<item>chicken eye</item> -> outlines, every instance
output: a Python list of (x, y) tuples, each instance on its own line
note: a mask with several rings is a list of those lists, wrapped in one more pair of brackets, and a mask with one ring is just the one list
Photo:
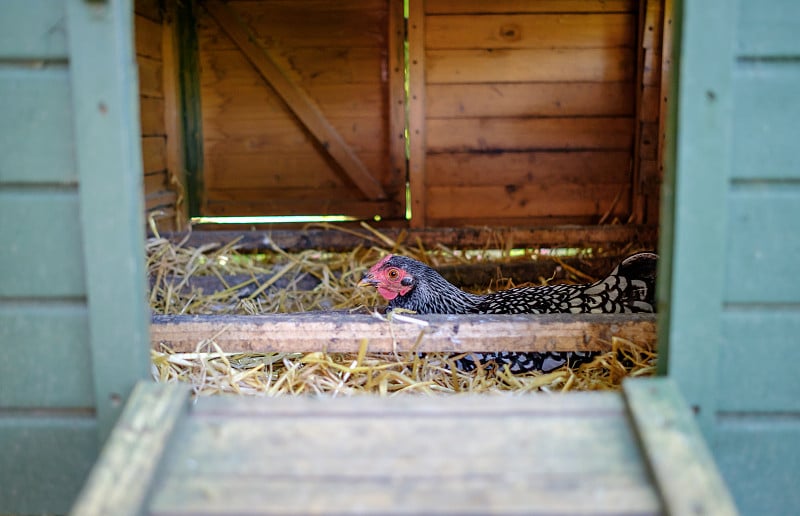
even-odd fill
[(399, 271), (396, 269), (391, 269), (387, 272), (387, 276), (392, 280), (397, 280), (400, 275)]

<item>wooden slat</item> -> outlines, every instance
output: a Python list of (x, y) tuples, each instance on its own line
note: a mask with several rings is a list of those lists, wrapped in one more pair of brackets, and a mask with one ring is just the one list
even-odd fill
[(162, 31), (161, 24), (157, 22), (140, 15), (135, 15), (135, 35), (136, 51), (137, 55), (151, 58), (155, 60), (162, 60)]
[[(505, 249), (509, 242), (518, 247), (570, 247), (621, 246), (632, 243), (653, 249), (657, 240), (657, 228), (651, 226), (629, 225), (613, 225), (570, 227), (501, 227), (489, 228), (482, 225), (477, 227), (431, 228), (406, 230), (385, 228), (380, 231), (395, 242), (415, 243), (420, 241), (425, 248), (435, 247), (438, 243), (450, 247), (462, 249), (485, 248), (490, 245)], [(173, 242), (184, 242), (186, 246), (199, 247), (215, 243), (221, 246), (236, 240), (238, 249), (248, 252), (268, 249), (268, 241), (288, 251), (296, 251), (309, 249), (332, 250), (351, 250), (357, 246), (382, 245), (373, 235), (363, 230), (334, 231), (309, 228), (302, 231), (282, 230), (260, 231), (195, 231), (187, 235), (182, 232), (169, 237)]]
[(427, 107), (427, 117), (433, 118), (548, 116), (632, 116), (634, 111), (633, 94), (633, 85), (626, 82), (563, 82), (559, 83), (502, 83), (480, 84), (429, 84), (426, 91)]
[[(594, 216), (598, 219), (609, 211), (614, 215), (623, 215), (629, 207), (627, 200), (630, 186), (627, 182), (620, 184), (572, 184), (562, 183), (550, 184), (526, 183), (517, 185), (447, 186), (428, 187), (427, 195), (430, 200), (427, 213), (430, 218), (441, 219), (474, 219), (477, 225), (482, 218), (523, 217)], [(591, 197), (587, 197), (587, 189), (591, 190)]]
[[(399, 190), (404, 192), (408, 174), (408, 164), (406, 150), (406, 95), (405, 86), (406, 20), (404, 16), (404, 0), (388, 0), (389, 17), (387, 33), (388, 71), (388, 122), (387, 135), (389, 160), (388, 167), (384, 167), (392, 179), (389, 183)], [(405, 195), (402, 195), (404, 213), (406, 201)], [(319, 93), (312, 94), (319, 98)], [(380, 110), (373, 110), (377, 114)]]
[(166, 134), (165, 123), (165, 109), (163, 99), (142, 97), (140, 101), (140, 119), (141, 131), (143, 136), (162, 136)]
[(67, 68), (59, 66), (45, 69), (15, 68), (7, 67), (0, 69), (0, 111), (2, 115), (3, 135), (0, 139), (0, 182), (23, 183), (45, 182), (50, 183), (75, 183), (77, 179), (72, 148), (74, 141), (72, 110), (69, 95), (69, 77)]
[[(214, 77), (212, 82), (207, 76), (216, 72), (212, 70), (203, 74), (203, 110), (207, 118), (213, 118), (223, 113), (232, 119), (240, 120), (251, 118), (271, 118), (284, 119), (291, 116), (284, 103), (267, 88), (260, 77), (254, 77), (250, 80), (232, 80), (230, 76)], [(312, 86), (307, 89), (309, 94), (321, 107), (328, 117), (332, 119), (350, 117), (358, 118), (375, 117), (381, 110), (383, 103), (381, 91), (372, 84), (325, 84)], [(203, 63), (209, 62), (204, 58)]]
[(79, 209), (78, 194), (76, 187), (52, 188), (21, 187), (17, 188), (0, 188), (0, 220), (14, 222), (0, 224), (0, 241), (4, 242), (0, 255), (0, 296), (26, 298), (49, 297), (82, 297), (86, 291), (81, 244), (83, 236), (79, 226), (75, 222), (78, 218)]
[[(274, 189), (273, 196), (281, 196), (283, 189), (306, 188), (306, 195), (310, 194), (308, 188), (344, 188), (347, 182), (332, 171), (323, 157), (316, 153), (303, 153), (299, 151), (290, 153), (274, 152), (267, 149), (232, 154), (210, 153), (206, 156), (207, 181), (210, 195), (212, 190), (237, 189)], [(385, 163), (386, 155), (371, 153), (362, 155), (363, 163), (374, 170)], [(354, 188), (348, 187), (351, 197), (360, 195)]]
[(90, 368), (95, 390), (95, 407), (98, 424), (98, 442), (104, 442), (136, 381), (149, 376), (150, 359), (146, 347), (148, 310), (141, 282), (144, 275), (144, 262), (135, 258), (144, 256), (144, 220), (142, 210), (142, 162), (137, 114), (133, 40), (133, 13), (129, 2), (109, 4), (98, 10), (96, 6), (81, 2), (68, 2), (67, 7), (68, 42), (70, 49), (71, 92), (75, 115), (75, 154), (78, 167), (80, 204), (79, 213), (67, 219), (74, 226), (79, 226), (82, 258), (78, 263), (85, 272), (86, 293), (89, 310)]
[(726, 480), (741, 514), (770, 514), (779, 515), (793, 513), (800, 505), (800, 491), (794, 489), (800, 469), (800, 449), (796, 446), (800, 437), (800, 427), (797, 413), (782, 414), (724, 414), (719, 417), (719, 424), (714, 439), (714, 450), (718, 466)]
[[(746, 305), (728, 305), (722, 315), (723, 335), (725, 344), (720, 350), (720, 366), (723, 371), (734, 371), (738, 374), (720, 375), (717, 391), (723, 393), (719, 400), (718, 410), (741, 413), (774, 413), (800, 412), (800, 400), (797, 395), (800, 390), (800, 375), (796, 375), (794, 366), (797, 353), (796, 337), (800, 332), (800, 311), (789, 307), (750, 304)], [(782, 357), (774, 361), (770, 357)]]
[[(376, 513), (529, 513), (532, 507), (544, 512), (593, 514), (598, 507), (620, 514), (655, 514), (660, 504), (648, 481), (616, 394), (586, 394), (566, 399), (534, 397), (474, 397), (382, 399), (364, 397), (329, 400), (233, 399), (222, 405), (211, 399), (198, 400), (182, 438), (168, 456), (162, 484), (158, 485), (149, 509), (150, 514), (230, 513), (275, 514), (316, 512), (325, 514)], [(413, 442), (413, 447), (386, 446), (385, 442)], [(498, 417), (504, 421), (502, 433), (496, 430)], [(232, 441), (245, 453), (232, 452)], [(542, 442), (558, 442), (559, 446), (541, 446)], [(605, 446), (594, 446), (599, 439)]]
[(733, 154), (731, 176), (738, 179), (750, 178), (765, 180), (800, 179), (800, 159), (794, 134), (800, 114), (800, 105), (794, 101), (795, 95), (794, 89), (800, 80), (800, 67), (775, 64), (750, 65), (740, 62), (734, 76), (734, 90), (737, 100), (734, 108), (733, 142), (732, 149)]
[[(180, 91), (180, 62), (178, 54), (178, 48), (179, 44), (176, 25), (177, 11), (177, 5), (173, 2), (168, 2), (167, 9), (167, 14), (162, 25), (162, 52), (164, 103), (164, 121), (166, 137), (166, 164), (168, 172), (168, 176), (172, 178), (182, 187), (181, 191), (185, 191), (186, 185), (184, 158), (182, 150), (184, 143), (182, 128), (182, 114)], [(175, 223), (175, 229), (183, 229), (188, 219), (187, 200), (185, 196), (180, 196), (176, 204), (176, 215), (172, 219)], [(163, 231), (169, 228), (162, 223), (158, 228)]]
[(426, 13), (431, 14), (466, 13), (473, 13), (512, 12), (516, 13), (529, 12), (626, 12), (636, 11), (637, 0), (538, 0), (534, 2), (527, 0), (430, 0), (426, 6)]
[(408, 27), (408, 44), (409, 62), (408, 137), (409, 141), (408, 172), (409, 189), (411, 204), (410, 211), (411, 215), (410, 228), (422, 228), (426, 226), (427, 203), (425, 186), (427, 173), (425, 167), (426, 156), (429, 149), (426, 120), (427, 112), (426, 87), (429, 80), (427, 59), (428, 53), (425, 47), (425, 0), (418, 0), (409, 4)]
[(430, 173), (428, 186), (483, 186), (514, 185), (521, 186), (526, 183), (533, 183), (549, 185), (562, 184), (621, 184), (629, 179), (630, 155), (625, 151), (609, 151), (605, 152), (585, 151), (569, 151), (565, 152), (511, 152), (496, 154), (459, 153), (433, 154), (428, 156), (426, 166)]
[(0, 498), (3, 512), (11, 514), (68, 514), (72, 501), (78, 493), (93, 464), (98, 452), (96, 421), (89, 410), (77, 411), (6, 412), (0, 410), (0, 440), (3, 444), (3, 452), (0, 456)]
[(428, 83), (471, 83), (544, 81), (549, 82), (572, 81), (627, 81), (633, 77), (635, 56), (633, 49), (623, 48), (589, 49), (522, 49), (500, 50), (429, 50), (426, 55), (426, 74)]
[(640, 124), (641, 137), (640, 138), (640, 149), (639, 158), (645, 160), (656, 160), (659, 137), (658, 139), (658, 124), (653, 122), (649, 122)]
[[(144, 16), (153, 21), (157, 22), (161, 20), (161, 8), (162, 0), (134, 0), (134, 12), (138, 15)], [(168, 2), (174, 0), (167, 0)]]
[(660, 117), (660, 109), (661, 105), (660, 92), (662, 86), (644, 86), (642, 89), (640, 119), (643, 122), (658, 122)]
[[(226, 154), (246, 152), (256, 150), (269, 150), (273, 148), (279, 153), (296, 151), (309, 152), (320, 152), (314, 149), (322, 149), (319, 143), (314, 137), (292, 120), (287, 118), (285, 122), (277, 120), (261, 119), (250, 119), (238, 120), (226, 115), (219, 116), (212, 120), (209, 116), (204, 117), (204, 135), (208, 156), (215, 153)], [(375, 117), (363, 118), (330, 118), (326, 121), (332, 129), (336, 131), (343, 145), (347, 145), (351, 152), (360, 157), (361, 152), (386, 152), (386, 139), (381, 137), (385, 134), (385, 121)]]
[(437, 152), (546, 150), (560, 149), (583, 150), (595, 149), (626, 150), (631, 148), (633, 141), (633, 121), (629, 118), (532, 118), (486, 119), (471, 118), (469, 119), (432, 119), (427, 122), (427, 142), (428, 152)]
[(93, 384), (89, 375), (79, 374), (54, 374), (54, 371), (80, 371), (89, 358), (88, 333), (88, 316), (85, 303), (81, 300), (71, 301), (41, 299), (36, 301), (16, 302), (0, 300), (0, 340), (3, 344), (4, 352), (9, 359), (0, 361), (0, 377), (4, 383), (0, 393), (0, 408), (52, 408), (91, 407), (94, 402)]
[[(306, 215), (310, 214), (321, 215), (346, 215), (371, 221), (377, 215), (388, 218), (401, 213), (397, 201), (364, 201), (353, 198), (355, 191), (336, 189), (330, 190), (322, 189), (316, 190), (312, 197), (305, 188), (304, 193), (288, 191), (293, 195), (268, 198), (252, 201), (238, 199), (234, 200), (220, 200), (217, 191), (210, 191), (205, 214), (209, 216), (250, 216), (273, 215)], [(228, 198), (236, 195), (227, 194)]]
[(144, 175), (144, 189), (145, 195), (151, 194), (166, 189), (168, 182), (167, 171), (160, 171), (155, 173)]
[(623, 382), (623, 392), (644, 453), (646, 457), (668, 514), (710, 514), (734, 516), (738, 514), (733, 500), (717, 470), (713, 458), (706, 445), (689, 409), (674, 383), (668, 378), (637, 379)]
[(754, 4), (747, 2), (738, 2), (737, 32), (735, 53), (740, 56), (759, 57), (795, 57), (800, 56), (800, 42), (797, 37), (798, 21), (800, 17), (800, 4), (791, 0), (770, 0)]
[[(657, 156), (659, 178), (664, 178), (664, 166), (667, 143), (667, 127), (670, 110), (669, 100), (672, 93), (672, 78), (673, 36), (674, 0), (664, 0), (664, 20), (662, 44), (661, 81), (659, 96), (659, 112), (658, 116), (659, 128), (658, 134), (659, 138)], [(654, 216), (653, 221), (658, 219)]]
[[(655, 318), (650, 315), (595, 315), (501, 316), (461, 315), (415, 316), (413, 318), (429, 322), (427, 326), (397, 321), (392, 323), (367, 315), (349, 315), (325, 313), (279, 314), (264, 316), (155, 316), (151, 329), (151, 345), (158, 350), (162, 344), (175, 351), (193, 351), (202, 340), (212, 338), (225, 352), (309, 352), (326, 350), (332, 352), (357, 352), (365, 338), (369, 341), (369, 352), (411, 351), (452, 351), (456, 352), (512, 350), (517, 351), (569, 351), (586, 350), (597, 351), (610, 349), (612, 337), (618, 336), (650, 347), (654, 346)], [(424, 331), (424, 336), (416, 349), (417, 340)]]
[(139, 81), (139, 92), (142, 97), (150, 97), (163, 98), (163, 65), (161, 61), (157, 61), (146, 57), (137, 58)]
[(134, 516), (142, 513), (147, 503), (151, 485), (155, 479), (162, 456), (168, 445), (178, 423), (185, 415), (188, 405), (190, 388), (183, 385), (160, 385), (142, 382), (136, 386), (127, 405), (89, 477), (72, 510), (72, 514), (91, 515), (117, 514)]
[(166, 139), (162, 136), (152, 136), (141, 138), (143, 166), (144, 175), (165, 170), (167, 169), (166, 154)]
[(10, 58), (16, 60), (65, 60), (68, 54), (64, 18), (64, 0), (4, 0), (3, 5), (3, 16), (0, 16), (0, 47), (3, 58)]
[(800, 256), (800, 189), (795, 185), (788, 187), (780, 183), (770, 186), (764, 186), (757, 184), (734, 187), (728, 198), (728, 227), (736, 229), (727, 233), (726, 251), (736, 258), (725, 267), (725, 280), (722, 297), (727, 303), (800, 303), (800, 291), (797, 286), (794, 261), (786, 257)]
[(218, 1), (208, 1), (205, 7), (245, 54), (250, 61), (291, 108), (306, 127), (317, 139), (334, 161), (338, 163), (359, 189), (370, 198), (385, 199), (386, 195), (382, 187), (369, 172), (353, 151), (349, 148), (335, 129), (329, 123), (312, 99), (288, 77), (286, 73), (277, 65), (265, 48), (260, 47), (253, 41), (228, 7)]
[(651, 49), (644, 49), (644, 63), (642, 84), (646, 86), (658, 86), (660, 83), (660, 69), (661, 57), (660, 52), (657, 52)]
[(426, 19), (426, 49), (437, 49), (565, 48), (634, 47), (635, 19), (634, 14), (574, 14), (540, 14), (528, 15), (515, 13), (506, 15), (465, 15), (431, 16)]
[(286, 48), (314, 48), (337, 47), (342, 49), (364, 47), (384, 48), (386, 41), (386, 33), (387, 13), (386, 0), (360, 0), (348, 2), (327, 2), (320, 0), (298, 2), (285, 1), (251, 2), (237, 2), (232, 6), (240, 17), (266, 46)]

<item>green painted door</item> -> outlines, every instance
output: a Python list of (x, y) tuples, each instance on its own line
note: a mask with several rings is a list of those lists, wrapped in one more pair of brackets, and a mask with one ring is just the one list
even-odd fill
[(131, 0), (5, 0), (0, 18), (0, 242), (0, 348), (3, 352), (0, 369), (0, 513), (65, 513), (76, 495), (136, 380), (148, 376), (147, 310), (145, 300), (141, 167), (136, 72), (134, 63)]

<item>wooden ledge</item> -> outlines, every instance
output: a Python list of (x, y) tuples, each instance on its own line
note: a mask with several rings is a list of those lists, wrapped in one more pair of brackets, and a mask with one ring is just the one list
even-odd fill
[(313, 312), (307, 313), (248, 316), (154, 316), (151, 328), (151, 341), (153, 349), (160, 350), (166, 347), (175, 352), (194, 352), (203, 341), (212, 340), (225, 352), (358, 352), (366, 339), (369, 352), (418, 351), (466, 352), (471, 351), (607, 351), (611, 349), (613, 337), (619, 337), (653, 349), (656, 341), (656, 316), (652, 314), (609, 315), (605, 314), (509, 315), (419, 315), (395, 317), (390, 321), (374, 315)]

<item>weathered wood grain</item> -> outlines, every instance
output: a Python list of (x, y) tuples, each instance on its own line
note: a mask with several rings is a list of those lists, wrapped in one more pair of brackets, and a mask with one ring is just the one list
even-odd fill
[(630, 180), (631, 157), (627, 151), (551, 151), (543, 152), (463, 153), (429, 154), (425, 165), (429, 172), (428, 187), (441, 186), (463, 187), (468, 186), (503, 186), (512, 185), (519, 187), (532, 183), (551, 186), (569, 184), (621, 184)]
[(166, 451), (177, 425), (185, 416), (188, 405), (190, 388), (183, 385), (156, 385), (148, 383), (139, 383), (131, 396), (131, 402), (127, 405), (104, 448), (72, 509), (72, 514), (93, 515), (117, 514), (134, 516), (141, 513), (147, 504), (151, 486), (155, 479), (163, 455)]
[(637, 435), (663, 501), (666, 514), (712, 514), (736, 516), (738, 512), (731, 496), (715, 465), (713, 457), (708, 449), (688, 407), (675, 384), (669, 378), (654, 378), (643, 380), (626, 380), (623, 384), (623, 391)]
[[(540, 511), (589, 514), (608, 510), (620, 514), (653, 514), (659, 512), (659, 500), (648, 480), (617, 394), (593, 393), (566, 397), (460, 397), (433, 398), (263, 399), (198, 400), (187, 420), (184, 432), (164, 463), (166, 467), (149, 506), (150, 514), (225, 513), (245, 512), (259, 514), (310, 512), (348, 514), (357, 512), (430, 514), (464, 512), (525, 514)], [(542, 442), (558, 442), (559, 446), (541, 446)], [(501, 432), (496, 429), (500, 418), (503, 422)], [(231, 451), (232, 442), (241, 453)], [(204, 497), (189, 494), (203, 492)]]
[(142, 150), (143, 170), (145, 175), (167, 169), (166, 152), (166, 139), (162, 136), (148, 136), (142, 138), (141, 142)]
[(427, 223), (427, 204), (425, 187), (427, 178), (425, 157), (429, 150), (428, 139), (426, 85), (430, 80), (427, 60), (429, 53), (425, 47), (426, 22), (424, 1), (409, 3), (409, 11), (407, 30), (409, 60), (408, 137), (408, 176), (411, 206), (410, 211), (411, 216), (410, 227), (415, 228), (424, 228)]
[(631, 149), (634, 133), (634, 124), (632, 119), (627, 117), (594, 118), (512, 118), (492, 119), (474, 118), (452, 119), (429, 119), (427, 125), (426, 136), (428, 152), (501, 151), (521, 151), (564, 149), (581, 150), (595, 149), (616, 150)]
[(247, 57), (252, 64), (292, 109), (295, 114), (320, 143), (324, 150), (337, 163), (363, 193), (369, 198), (382, 199), (387, 197), (381, 185), (342, 139), (338, 132), (327, 120), (316, 104), (287, 74), (274, 60), (267, 49), (259, 46), (253, 42), (247, 32), (227, 6), (215, 1), (209, 1), (204, 6)]
[(543, 81), (548, 82), (571, 81), (627, 81), (633, 77), (635, 69), (635, 52), (628, 48), (591, 48), (587, 49), (523, 49), (479, 50), (429, 50), (426, 56), (426, 74), (428, 83), (477, 83)]
[[(566, 183), (544, 184), (531, 182), (522, 184), (467, 186), (434, 186), (427, 188), (427, 195), (430, 200), (427, 211), (428, 216), (433, 219), (445, 219), (451, 217), (474, 220), (477, 225), (482, 219), (491, 217), (495, 214), (500, 214), (504, 217), (535, 217), (590, 216), (599, 217), (609, 212), (613, 215), (623, 215), (628, 207), (629, 183), (613, 184), (572, 184)], [(591, 188), (591, 196), (587, 195), (587, 188)]]
[(614, 12), (628, 12), (635, 11), (637, 4), (636, 0), (538, 0), (534, 2), (527, 0), (428, 0), (426, 4), (426, 14), (478, 13), (511, 12), (519, 13), (530, 12), (546, 13), (551, 12), (595, 12), (599, 13)]
[(151, 58), (157, 60), (162, 60), (162, 30), (161, 23), (137, 14), (135, 17), (135, 42), (137, 55)]
[(550, 83), (533, 82), (525, 83), (453, 84), (431, 84), (426, 87), (427, 118), (496, 117), (546, 116), (632, 116), (634, 111), (633, 85), (627, 82), (564, 82)]
[(162, 136), (166, 134), (164, 100), (159, 98), (142, 97), (140, 100), (140, 118), (141, 132), (143, 136)]
[(427, 17), (425, 44), (428, 49), (465, 49), (469, 48), (490, 49), (513, 48), (581, 48), (634, 47), (636, 17), (632, 14), (524, 14), (514, 13), (498, 15), (444, 15)]
[(371, 352), (412, 351), (450, 351), (454, 352), (510, 350), (517, 351), (603, 351), (611, 349), (611, 338), (617, 336), (650, 347), (654, 346), (655, 318), (651, 315), (604, 315), (490, 316), (473, 315), (463, 316), (444, 315), (413, 316), (414, 320), (427, 321), (427, 326), (399, 321), (389, 322), (370, 315), (346, 315), (339, 313), (307, 313), (254, 316), (154, 316), (151, 328), (151, 343), (154, 349), (165, 346), (174, 351), (192, 352), (205, 340), (212, 339), (226, 352), (357, 352), (365, 339)]
[[(221, 191), (217, 190), (209, 191), (210, 198), (203, 215), (212, 216), (220, 216), (307, 215), (311, 213), (321, 215), (339, 215), (346, 214), (355, 218), (370, 219), (378, 215), (384, 218), (396, 217), (401, 212), (398, 201), (367, 201), (354, 199), (355, 191), (338, 189), (329, 190), (323, 188), (315, 190), (312, 195), (308, 189), (297, 191), (284, 190), (282, 196), (275, 197), (273, 192), (270, 197), (255, 201), (229, 200), (218, 200), (229, 190)], [(266, 195), (268, 190), (262, 190)]]
[(137, 59), (139, 82), (139, 92), (142, 97), (152, 97), (163, 98), (163, 66), (161, 62), (147, 57), (138, 57)]

